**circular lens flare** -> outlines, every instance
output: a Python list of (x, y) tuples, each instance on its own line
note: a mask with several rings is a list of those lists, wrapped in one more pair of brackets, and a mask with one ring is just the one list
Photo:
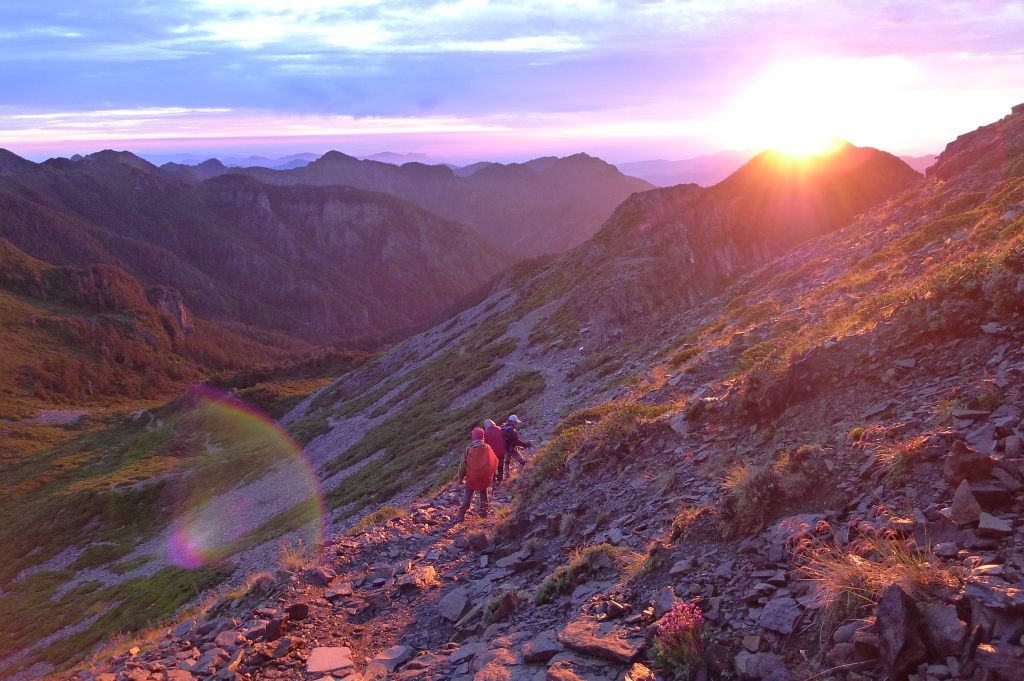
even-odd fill
[(186, 459), (186, 463), (165, 489), (174, 517), (167, 543), (168, 556), (178, 566), (189, 570), (213, 564), (284, 534), (298, 538), (305, 546), (315, 546), (322, 537), (326, 513), (318, 479), (297, 443), (274, 421), (242, 402), (207, 388), (195, 388), (188, 393), (186, 409), (169, 418), (165, 427), (174, 432), (176, 442), (171, 450)]

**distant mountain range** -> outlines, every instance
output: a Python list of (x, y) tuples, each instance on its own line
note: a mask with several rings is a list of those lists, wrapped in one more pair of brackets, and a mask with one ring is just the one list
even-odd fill
[(547, 157), (514, 164), (480, 163), (456, 171), (447, 166), (409, 162), (400, 166), (373, 160), (362, 160), (333, 150), (305, 166), (287, 170), (276, 170), (260, 167), (230, 168), (214, 158), (197, 165), (169, 163), (159, 168), (167, 176), (193, 184), (225, 174), (245, 174), (268, 184), (291, 185), (344, 185), (391, 194), (408, 200), (441, 216), (468, 225), (493, 244), (525, 256), (562, 253), (582, 243), (594, 233), (620, 202), (635, 192), (654, 188), (649, 182), (626, 175), (600, 159), (582, 153), (563, 158)]
[(37, 164), (0, 149), (0, 236), (31, 256), (51, 264), (84, 267), (99, 263), (120, 267), (148, 286), (165, 285), (180, 291), (187, 306), (203, 318), (238, 321), (296, 335), (321, 343), (380, 336), (426, 322), (467, 294), (486, 283), (518, 260), (466, 227), (391, 195), (347, 186), (314, 186), (270, 184), (238, 172), (199, 182), (186, 182), (128, 152), (101, 151), (78, 160), (53, 159)]
[[(759, 152), (753, 149), (740, 151), (725, 151), (678, 161), (658, 160), (617, 163), (616, 167), (625, 174), (645, 180), (656, 186), (663, 187), (692, 183), (705, 187), (716, 185), (737, 170)], [(918, 172), (922, 173), (935, 162), (937, 156), (933, 154), (918, 157), (902, 156), (898, 157)]]

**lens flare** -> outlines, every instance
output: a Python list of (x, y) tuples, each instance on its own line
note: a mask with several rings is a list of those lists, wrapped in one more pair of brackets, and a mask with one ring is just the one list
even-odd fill
[(167, 508), (173, 509), (173, 519), (167, 545), (168, 557), (181, 568), (194, 569), (219, 562), (285, 531), (312, 547), (322, 536), (326, 512), (317, 477), (299, 447), (283, 429), (264, 415), (238, 400), (207, 388), (194, 388), (187, 394), (185, 408), (170, 424), (176, 439), (170, 451), (187, 459), (187, 465), (165, 488)]

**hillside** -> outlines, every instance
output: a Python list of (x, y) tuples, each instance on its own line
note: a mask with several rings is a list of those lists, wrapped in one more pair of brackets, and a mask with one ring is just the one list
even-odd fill
[[(232, 587), (201, 601), (202, 607), (74, 672), (79, 680), (140, 677), (309, 678), (325, 673), (372, 681), (399, 679), (651, 679), (655, 665), (682, 678), (702, 667), (709, 678), (1018, 678), (1019, 603), (1022, 450), (1019, 340), (1024, 241), (1024, 110), (1022, 105), (1012, 115), (951, 142), (924, 179), (884, 153), (847, 147), (830, 159), (757, 159), (717, 188), (681, 187), (646, 192), (623, 204), (594, 239), (452, 319), (340, 377), (282, 417), (317, 472), (332, 522), (323, 549), (282, 556), (278, 574), (243, 576), (275, 564), (250, 552), (238, 564), (209, 563), (203, 568), (232, 570)], [(526, 420), (522, 433), (540, 443), (526, 470), (494, 494), (495, 516), (452, 524), (459, 492), (449, 483), (470, 426), (514, 411)], [(699, 634), (693, 647), (661, 649), (677, 656), (647, 658), (677, 630)], [(663, 618), (683, 600), (702, 613)], [(82, 591), (74, 605), (84, 611), (101, 599)], [(25, 595), (21, 580), (0, 586)]]
[(147, 285), (168, 285), (182, 292), (186, 305), (202, 318), (239, 322), (301, 336), (315, 342), (344, 342), (381, 336), (428, 321), (515, 262), (515, 258), (483, 241), (466, 227), (441, 218), (393, 196), (346, 187), (271, 186), (241, 175), (221, 177), (195, 185), (171, 178), (147, 162), (126, 152), (104, 151), (74, 161), (56, 158), (37, 165), (3, 151), (0, 161), (0, 235), (30, 255), (54, 264), (80, 267), (102, 262), (123, 268)]
[(391, 194), (410, 201), (446, 218), (468, 225), (493, 244), (523, 256), (562, 253), (581, 243), (594, 233), (619, 203), (633, 193), (650, 189), (652, 185), (642, 180), (624, 175), (611, 165), (582, 153), (562, 158), (546, 157), (519, 164), (488, 163), (468, 176), (462, 177), (447, 166), (411, 162), (398, 166), (372, 160), (360, 160), (333, 150), (303, 167), (285, 171), (277, 171), (261, 168), (229, 169), (212, 160), (195, 167), (169, 164), (160, 168), (170, 176), (193, 182), (225, 173), (244, 173), (267, 183), (279, 184), (346, 185)]

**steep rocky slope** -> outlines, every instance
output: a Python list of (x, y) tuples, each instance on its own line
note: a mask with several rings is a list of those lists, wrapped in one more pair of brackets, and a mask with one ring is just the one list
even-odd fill
[[(340, 379), (284, 417), (320, 474), (334, 521), (314, 570), (291, 568), (250, 580), (237, 592), (206, 600), (207, 615), (153, 631), (133, 653), (130, 641), (76, 677), (103, 679), (285, 678), (522, 679), (637, 681), (688, 669), (647, 657), (681, 628), (702, 628), (703, 649), (675, 658), (697, 675), (720, 678), (818, 679), (1019, 679), (1021, 617), (1018, 586), (1024, 566), (1020, 372), (1024, 218), (1024, 106), (1014, 114), (950, 143), (930, 174), (856, 216), (821, 224), (822, 235), (788, 249), (800, 235), (786, 211), (765, 216), (759, 245), (710, 266), (705, 287), (690, 297), (677, 277), (659, 301), (645, 271), (675, 239), (731, 247), (742, 224), (720, 199), (693, 188), (678, 188), (678, 218), (659, 190), (647, 207), (634, 198), (591, 243)], [(496, 517), (453, 525), (458, 491), (445, 483), (471, 424), (513, 411), (526, 418), (525, 434), (541, 442), (524, 474), (496, 493)], [(616, 316), (600, 316), (600, 278), (579, 281), (592, 303), (577, 308), (571, 281), (608, 262), (633, 278), (608, 282), (609, 292), (635, 281)], [(622, 256), (600, 240), (619, 228), (651, 249)], [(716, 206), (709, 242), (687, 218), (701, 206)], [(693, 602), (703, 615), (664, 616), (681, 601)], [(405, 516), (380, 504), (405, 506)], [(256, 563), (239, 565), (235, 580)]]
[(515, 258), (487, 243), (467, 228), (388, 195), (346, 187), (267, 186), (241, 175), (217, 178), (196, 186), (165, 177), (156, 167), (126, 152), (104, 151), (77, 160), (53, 159), (37, 165), (5, 152), (0, 163), (0, 234), (29, 254), (54, 264), (86, 266), (99, 261), (124, 268), (148, 285), (169, 285), (181, 291), (187, 305), (202, 317), (236, 321), (292, 333), (319, 342), (338, 342), (382, 335), (426, 322), (515, 262)]
[(170, 165), (160, 168), (175, 177), (193, 181), (229, 172), (248, 174), (266, 183), (283, 184), (345, 185), (392, 194), (417, 204), (437, 214), (468, 225), (493, 244), (526, 256), (562, 253), (581, 243), (594, 233), (619, 203), (632, 193), (652, 188), (646, 181), (624, 175), (610, 164), (582, 153), (562, 158), (546, 157), (519, 164), (488, 164), (464, 178), (445, 165), (430, 166), (414, 162), (399, 166), (370, 160), (360, 160), (333, 150), (304, 167), (286, 171), (277, 171), (261, 168), (226, 168), (211, 161), (195, 167)]

